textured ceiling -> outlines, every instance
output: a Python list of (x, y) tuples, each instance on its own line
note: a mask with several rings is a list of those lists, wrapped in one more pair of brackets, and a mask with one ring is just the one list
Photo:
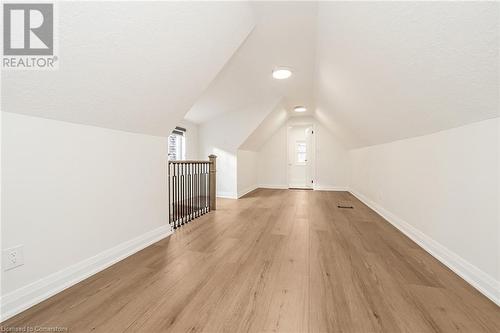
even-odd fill
[[(313, 97), (316, 33), (317, 4), (313, 2), (253, 2), (252, 6), (256, 22), (255, 28), (232, 58), (190, 110), (186, 116), (188, 120), (198, 123), (204, 122), (226, 112), (237, 112), (249, 105), (282, 98), (283, 103), (287, 109), (291, 109), (294, 105), (306, 105), (310, 110), (314, 110), (314, 101)], [(273, 68), (278, 66), (287, 66), (293, 69), (293, 76), (286, 80), (274, 80), (271, 75)]]
[(58, 3), (60, 59), (59, 71), (8, 71), (2, 73), (2, 110), (36, 116), (135, 132), (164, 136), (168, 134), (206, 88), (253, 28), (253, 12), (247, 3), (167, 2), (62, 2)]
[(499, 116), (499, 3), (468, 2), (321, 2), (318, 11), (318, 33), (316, 87), (317, 104), (316, 117), (324, 122), (336, 134), (351, 146), (372, 145), (425, 134), (481, 120)]
[[(238, 111), (259, 100), (282, 98), (282, 104), (291, 116), (298, 116), (290, 111), (293, 105), (303, 104), (313, 111), (314, 117), (328, 128), (348, 147), (372, 145), (425, 134), (499, 116), (499, 3), (419, 2), (330, 2), (308, 3), (275, 2), (254, 4), (256, 23), (254, 30), (213, 82), (187, 114), (188, 119), (201, 123), (225, 113)], [(291, 79), (282, 81), (272, 80), (270, 70), (277, 65), (293, 66), (296, 73)], [(268, 129), (275, 120), (269, 116), (260, 127)], [(259, 129), (248, 139), (254, 142)]]
[[(204, 123), (233, 112), (256, 112), (253, 106), (279, 100), (290, 117), (293, 105), (306, 105), (310, 110), (305, 116), (313, 115), (347, 145), (353, 147), (372, 145), (425, 134), (499, 116), (499, 2), (494, 2), (236, 2), (60, 2), (60, 70), (50, 72), (2, 72), (2, 110), (80, 123), (165, 136), (185, 114), (190, 121)], [(277, 66), (291, 66), (295, 74), (289, 80), (279, 81), (271, 79), (271, 70)], [(277, 120), (270, 115), (259, 128), (268, 128)], [(258, 145), (260, 140), (252, 136), (249, 145)]]

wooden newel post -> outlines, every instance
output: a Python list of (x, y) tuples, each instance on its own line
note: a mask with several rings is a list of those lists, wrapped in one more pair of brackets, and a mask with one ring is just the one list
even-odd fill
[(212, 154), (213, 155), (209, 155), (209, 159), (210, 163), (209, 168), (209, 180), (210, 200), (210, 210), (216, 210), (216, 160), (217, 156)]

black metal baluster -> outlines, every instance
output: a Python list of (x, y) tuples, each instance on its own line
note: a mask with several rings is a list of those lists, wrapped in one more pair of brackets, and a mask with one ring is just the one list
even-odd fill
[(193, 192), (192, 203), (193, 215), (193, 219), (197, 218), (196, 217), (196, 206), (195, 208), (196, 202), (196, 163), (194, 163), (193, 166)]
[(210, 192), (210, 175), (211, 177), (210, 170), (211, 164), (209, 161), (208, 166), (208, 193), (207, 197), (208, 197), (207, 201), (208, 203), (207, 212), (210, 212), (211, 193)]
[(204, 176), (203, 174), (204, 182), (203, 193), (204, 203), (203, 214), (207, 213), (206, 212), (206, 186), (207, 188), (206, 179), (206, 165), (204, 162)]
[(204, 203), (203, 214), (207, 213), (206, 212), (206, 187), (207, 189), (206, 174), (207, 165), (208, 164), (204, 163), (204, 174), (203, 176), (204, 180), (204, 184), (203, 193)]
[(197, 165), (197, 217), (201, 216), (200, 215), (200, 203), (201, 205), (200, 198), (200, 175), (201, 165), (199, 162)]
[(184, 180), (184, 224), (187, 223), (188, 214), (187, 209), (187, 190), (188, 192), (187, 185), (187, 165), (188, 164), (184, 163), (184, 175), (185, 173)]
[(180, 164), (178, 165), (179, 171), (179, 198), (178, 202), (179, 208), (179, 216), (178, 223), (180, 227), (182, 224), (183, 209), (182, 204), (182, 196), (183, 190), (182, 192), (183, 183), (183, 179), (182, 164)]
[(174, 193), (173, 197), (174, 201), (172, 204), (174, 209), (174, 216), (172, 217), (174, 220), (174, 229), (177, 229), (177, 169), (175, 163), (172, 163), (172, 168), (174, 172), (174, 181), (173, 183), (174, 187), (172, 188), (172, 192), (174, 192)]
[(182, 173), (182, 164), (179, 163), (178, 165), (179, 171), (179, 201), (178, 199), (179, 205), (179, 218), (178, 220), (179, 226), (182, 225), (182, 182), (183, 178)]
[(189, 163), (189, 195), (188, 199), (189, 205), (189, 220), (190, 222), (193, 218), (193, 203), (190, 201), (192, 201), (193, 193), (193, 163)]
[(173, 221), (174, 229), (176, 229), (176, 209), (175, 205), (176, 199), (176, 175), (175, 164), (172, 163), (172, 169), (173, 173), (172, 182), (172, 207), (173, 213), (172, 217)]
[(208, 211), (209, 193), (209, 181), (208, 183), (209, 165), (210, 165), (207, 161), (205, 168), (205, 174), (206, 172), (205, 180), (206, 184), (205, 193), (205, 213), (209, 212)]
[(203, 215), (203, 209), (202, 211), (203, 203), (203, 175), (204, 165), (202, 162), (200, 165), (200, 201), (199, 208), (200, 206), (200, 216)]
[(179, 203), (180, 199), (180, 171), (179, 164), (176, 164), (177, 173), (176, 182), (177, 187), (176, 194), (176, 214), (177, 212), (176, 221), (177, 227), (181, 226), (180, 225), (179, 221), (180, 217), (180, 207)]
[(191, 163), (191, 189), (190, 204), (191, 216), (191, 220), (195, 219), (194, 218), (194, 168), (195, 164), (193, 163)]
[(187, 195), (188, 191), (187, 184), (188, 175), (187, 164), (185, 163), (183, 164), (184, 170), (184, 175), (185, 173), (184, 180), (184, 206), (183, 204), (184, 210), (184, 224), (187, 223), (188, 214), (187, 209)]
[(198, 173), (199, 163), (196, 163), (195, 166), (195, 202), (194, 201), (195, 209), (195, 218), (198, 217)]
[(204, 168), (204, 164), (202, 163), (200, 167), (200, 215), (203, 215), (203, 197), (202, 197), (204, 192), (203, 190), (204, 186), (203, 177)]
[(177, 195), (178, 191), (177, 184), (177, 170), (175, 162), (173, 165), (174, 176), (174, 180), (173, 185), (174, 183), (174, 188), (173, 190), (174, 194), (173, 199), (174, 199), (173, 203), (174, 209), (174, 217), (173, 215), (174, 221), (174, 229), (178, 228), (177, 227)]
[(169, 214), (168, 216), (169, 224), (171, 224), (171, 216), (172, 210), (170, 204), (171, 200), (170, 187), (171, 183), (170, 174), (170, 162), (167, 161), (167, 169), (168, 167), (167, 173), (167, 177), (168, 195), (168, 206)]
[(185, 164), (183, 163), (181, 164), (182, 168), (182, 207), (182, 220), (181, 225), (184, 225), (185, 219)]
[(192, 180), (192, 214), (194, 220), (196, 217), (196, 206), (195, 208), (196, 202), (196, 163), (193, 163), (192, 166), (192, 175), (193, 173)]
[(202, 202), (202, 210), (201, 212), (203, 216), (205, 212), (205, 210), (204, 212), (205, 200), (205, 167), (205, 163), (203, 163), (202, 168), (202, 190), (201, 194)]

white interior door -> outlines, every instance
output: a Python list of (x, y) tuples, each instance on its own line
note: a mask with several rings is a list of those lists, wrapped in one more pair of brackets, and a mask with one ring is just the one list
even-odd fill
[(288, 132), (288, 172), (289, 188), (312, 188), (312, 158), (313, 160), (312, 151), (312, 126), (309, 125), (305, 126), (297, 126), (289, 127)]

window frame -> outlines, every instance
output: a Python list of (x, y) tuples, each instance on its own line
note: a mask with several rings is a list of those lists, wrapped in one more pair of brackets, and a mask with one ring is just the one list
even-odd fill
[[(167, 159), (170, 161), (177, 161), (186, 159), (186, 148), (185, 150), (186, 145), (185, 141), (187, 140), (185, 135), (186, 129), (180, 127), (176, 127), (174, 131), (168, 136), (167, 141)], [(175, 148), (173, 153), (171, 147), (175, 140)]]
[[(294, 159), (295, 165), (302, 166), (307, 164), (308, 158), (307, 144), (306, 140), (296, 140), (295, 145), (295, 150)], [(302, 159), (299, 158), (299, 155), (303, 155), (304, 158)], [(304, 147), (301, 150), (300, 147)]]

